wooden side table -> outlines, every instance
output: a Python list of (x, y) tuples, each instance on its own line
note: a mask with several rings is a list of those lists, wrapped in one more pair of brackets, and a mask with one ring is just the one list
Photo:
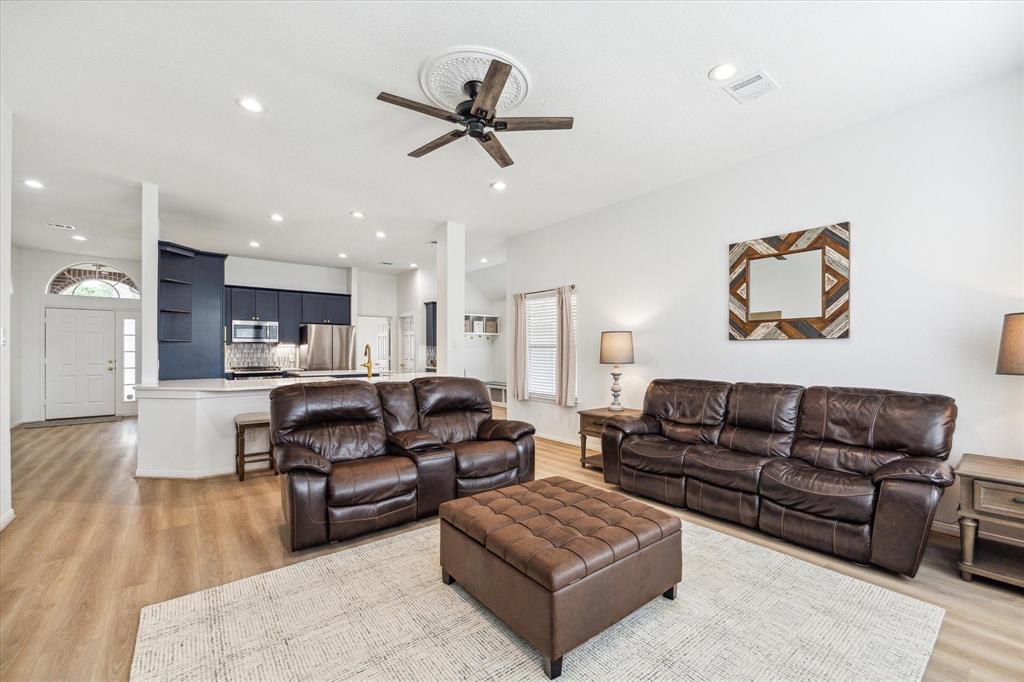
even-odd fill
[(986, 538), (982, 544), (977, 539), (979, 521), (989, 521), (1024, 530), (1024, 461), (966, 453), (955, 468), (960, 481), (961, 501), (958, 516), (961, 539), (961, 559), (958, 564), (963, 579), (969, 581), (976, 575), (1024, 587), (1024, 551), (1024, 541), (1002, 536), (998, 541)]
[(642, 414), (641, 410), (627, 408), (620, 411), (613, 411), (606, 407), (578, 411), (580, 422), (579, 434), (581, 439), (581, 450), (580, 461), (581, 467), (585, 468), (589, 465), (595, 468), (603, 469), (603, 460), (601, 455), (587, 455), (587, 436), (601, 438), (604, 423), (609, 417), (618, 416), (638, 417)]

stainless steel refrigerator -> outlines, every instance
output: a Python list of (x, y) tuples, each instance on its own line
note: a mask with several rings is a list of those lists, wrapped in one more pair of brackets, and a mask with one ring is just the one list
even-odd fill
[(356, 350), (355, 327), (348, 325), (314, 324), (303, 324), (300, 328), (299, 365), (303, 370), (353, 370), (357, 369), (356, 358)]

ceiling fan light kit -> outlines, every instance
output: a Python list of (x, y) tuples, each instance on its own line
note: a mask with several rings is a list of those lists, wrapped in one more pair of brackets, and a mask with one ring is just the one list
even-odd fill
[[(506, 61), (495, 57), (490, 59), (483, 74), (479, 76), (482, 63), (493, 52), (476, 47), (470, 56), (463, 52), (468, 48), (456, 48), (456, 51), (447, 51), (428, 61), (421, 73), (421, 83), (431, 100), (454, 109), (454, 112), (387, 93), (381, 92), (376, 99), (462, 126), (435, 139), (409, 153), (411, 157), (418, 158), (450, 143), (467, 136), (474, 138), (501, 168), (512, 165), (513, 161), (495, 135), (496, 131), (523, 131), (572, 129), (572, 117), (497, 117), (497, 109), (509, 109), (523, 100), (528, 87), (524, 69), (512, 60), (501, 54)], [(457, 79), (465, 79), (458, 85), (464, 99), (452, 105), (452, 87)]]

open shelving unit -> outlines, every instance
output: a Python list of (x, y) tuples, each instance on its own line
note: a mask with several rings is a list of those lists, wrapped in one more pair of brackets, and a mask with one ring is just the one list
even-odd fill
[(190, 342), (192, 338), (192, 275), (194, 259), (194, 253), (166, 243), (160, 245), (159, 262), (158, 340), (164, 342)]
[(499, 317), (496, 315), (478, 314), (464, 314), (464, 332), (467, 337), (488, 337), (492, 338), (499, 335)]

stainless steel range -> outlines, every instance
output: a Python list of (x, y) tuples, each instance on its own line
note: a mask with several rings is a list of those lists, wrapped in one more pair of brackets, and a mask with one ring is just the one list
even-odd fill
[(255, 377), (265, 377), (282, 376), (283, 372), (281, 367), (273, 366), (246, 366), (242, 367), (232, 367), (231, 371), (236, 378)]

